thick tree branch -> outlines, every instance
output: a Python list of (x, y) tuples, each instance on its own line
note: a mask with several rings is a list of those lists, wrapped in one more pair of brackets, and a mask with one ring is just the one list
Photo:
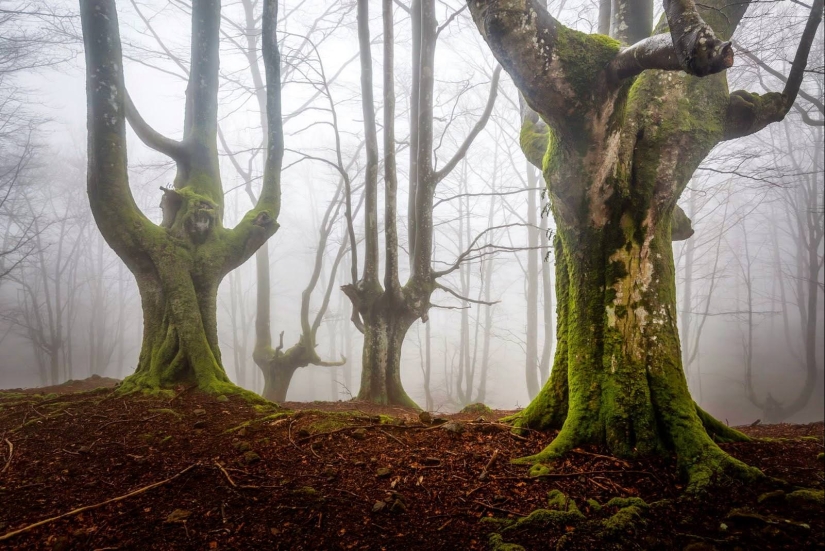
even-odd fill
[(277, 231), (278, 225), (276, 221), (280, 210), (281, 188), (281, 174), (284, 150), (281, 101), (280, 55), (278, 47), (277, 28), (278, 0), (264, 0), (262, 44), (267, 86), (266, 90), (267, 124), (266, 148), (267, 156), (265, 161), (262, 188), (255, 207), (247, 213), (242, 221), (229, 234), (231, 254), (225, 269), (228, 271), (241, 264), (247, 259), (272, 235)]
[(166, 155), (179, 163), (185, 162), (187, 155), (187, 151), (183, 143), (167, 137), (158, 132), (147, 123), (141, 116), (127, 91), (124, 93), (125, 111), (126, 118), (139, 139), (147, 146), (154, 150)]
[(361, 63), (361, 81), (362, 111), (364, 119), (365, 145), (367, 160), (365, 171), (365, 255), (363, 277), (364, 281), (370, 284), (378, 284), (378, 225), (377, 202), (378, 152), (376, 120), (374, 108), (371, 47), (369, 25), (369, 5), (368, 0), (359, 0), (357, 7), (357, 21)]
[(387, 291), (396, 295), (400, 293), (400, 283), (398, 253), (397, 207), (397, 174), (395, 124), (395, 107), (396, 101), (394, 85), (394, 29), (393, 6), (392, 0), (383, 0), (382, 7), (382, 14), (384, 37), (384, 59), (383, 82), (384, 104), (384, 160), (385, 206), (384, 222), (385, 226), (385, 263), (384, 286)]
[(92, 212), (104, 238), (133, 271), (146, 259), (141, 237), (147, 232), (158, 231), (158, 227), (150, 222), (136, 205), (129, 186), (127, 167), (125, 127), (125, 91), (117, 12), (114, 0), (82, 0), (80, 5), (86, 61), (87, 95), (88, 157), (87, 189)]
[[(788, 83), (788, 77), (784, 75), (779, 71), (773, 68), (751, 52), (745, 49), (734, 41), (733, 43), (744, 56), (750, 59), (766, 72), (782, 81), (784, 83)], [(815, 106), (821, 113), (825, 114), (825, 105), (821, 100), (799, 88), (798, 95)]]
[(499, 81), (502, 67), (498, 64), (493, 73), (488, 98), (483, 113), (452, 158), (447, 162), (443, 168), (435, 172), (434, 177), (434, 182), (436, 184), (445, 178), (465, 156), (470, 147), (476, 138), (484, 128), (489, 120), (497, 97)]
[(684, 69), (673, 45), (673, 37), (669, 34), (658, 34), (635, 43), (629, 47), (622, 49), (610, 64), (610, 70), (616, 79), (623, 79), (633, 77), (648, 69), (655, 69), (673, 71)]
[(728, 108), (724, 139), (732, 139), (752, 134), (775, 122), (782, 121), (794, 104), (802, 83), (809, 54), (822, 18), (823, 0), (815, 0), (802, 35), (789, 75), (786, 80), (784, 89), (782, 93), (773, 92), (762, 95), (741, 90), (731, 93)]
[(466, 0), (474, 22), (495, 56), (513, 78), (529, 104), (535, 109), (549, 103), (546, 99), (549, 94), (553, 94), (557, 87), (550, 67), (552, 63), (553, 51), (561, 24), (553, 18), (539, 0)]
[(696, 76), (705, 76), (723, 71), (733, 65), (733, 49), (730, 41), (723, 41), (717, 38), (712, 28), (700, 16), (693, 0), (664, 0), (664, 8), (676, 57), (679, 61), (682, 70)]

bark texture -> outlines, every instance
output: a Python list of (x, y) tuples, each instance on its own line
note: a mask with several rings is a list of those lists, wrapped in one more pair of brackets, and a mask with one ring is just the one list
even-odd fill
[[(691, 236), (690, 221), (675, 204), (696, 168), (715, 145), (745, 127), (750, 130), (761, 124), (764, 113), (744, 122), (737, 107), (743, 93), (729, 94), (724, 69), (733, 62), (728, 40), (747, 7), (745, 3), (728, 6), (716, 1), (698, 11), (692, 1), (665, 2), (666, 15), (652, 38), (618, 33), (621, 41), (638, 41), (630, 47), (603, 35), (587, 35), (565, 28), (534, 1), (467, 1), (477, 26), (495, 55), (513, 78), (530, 108), (523, 113), (521, 145), (529, 161), (543, 169), (557, 229), (555, 245), (558, 310), (558, 343), (551, 378), (530, 405), (512, 420), (518, 426), (561, 431), (543, 452), (521, 461), (532, 463), (550, 460), (583, 443), (601, 444), (618, 456), (674, 450), (694, 489), (701, 488), (722, 472), (733, 472), (751, 479), (761, 474), (725, 454), (715, 442), (746, 439), (743, 435), (726, 427), (698, 408), (690, 396), (682, 367), (677, 322), (672, 240)], [(620, 3), (613, 15), (623, 13)]]

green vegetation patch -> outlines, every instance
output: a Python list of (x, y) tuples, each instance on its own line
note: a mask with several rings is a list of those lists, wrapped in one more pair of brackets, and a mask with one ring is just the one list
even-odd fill
[(477, 403), (473, 403), (466, 406), (459, 413), (466, 414), (488, 414), (488, 415), (493, 413), (492, 409), (483, 403), (479, 402)]

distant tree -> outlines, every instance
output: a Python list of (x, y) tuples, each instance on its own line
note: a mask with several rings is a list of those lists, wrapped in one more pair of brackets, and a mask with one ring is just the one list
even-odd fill
[[(168, 387), (179, 383), (192, 384), (210, 392), (236, 392), (241, 389), (231, 384), (223, 368), (217, 335), (217, 288), (223, 277), (250, 257), (278, 228), (276, 221), (280, 208), (280, 175), (284, 148), (280, 105), (280, 59), (276, 30), (278, 2), (265, 0), (262, 18), (263, 31), (261, 39), (266, 76), (267, 149), (262, 188), (255, 206), (234, 229), (223, 228), (224, 197), (219, 169), (217, 140), (219, 51), (221, 8), (220, 0), (200, 0), (192, 6), (192, 37), (183, 136), (179, 141), (161, 135), (144, 121), (129, 98), (125, 88), (117, 13), (114, 0), (81, 0), (81, 16), (86, 57), (88, 112), (88, 193), (92, 212), (102, 235), (135, 276), (141, 296), (144, 318), (143, 342), (137, 369), (123, 384), (123, 390)], [(160, 225), (153, 224), (137, 207), (131, 192), (127, 175), (125, 124), (127, 118), (141, 141), (174, 160), (178, 169), (172, 189), (164, 189), (161, 204), (163, 219)]]
[(728, 471), (753, 479), (759, 473), (730, 457), (715, 442), (746, 439), (702, 411), (691, 398), (682, 367), (678, 334), (672, 240), (688, 238), (693, 232), (688, 218), (675, 204), (693, 173), (715, 144), (751, 134), (784, 117), (795, 102), (822, 14), (823, 0), (815, 0), (783, 92), (760, 95), (740, 90), (729, 94), (724, 70), (733, 64), (733, 48), (728, 40), (748, 8), (748, 2), (711, 1), (698, 7), (692, 0), (664, 0), (665, 14), (653, 33), (653, 2), (648, 0), (618, 0), (599, 4), (610, 11), (611, 38), (572, 31), (551, 16), (538, 0), (467, 0), (475, 23), (492, 51), (513, 78), (525, 101), (520, 145), (531, 162), (543, 169), (558, 233), (555, 243), (559, 341), (552, 375), (538, 396), (513, 420), (517, 426), (561, 429), (559, 434), (541, 453), (521, 460), (530, 463), (551, 460), (583, 443), (601, 444), (621, 456), (674, 450), (693, 490), (709, 482), (715, 474)]
[(394, 1), (383, 0), (383, 161), (385, 196), (384, 229), (385, 249), (383, 286), (379, 279), (378, 192), (379, 154), (375, 111), (368, 1), (358, 0), (358, 28), (361, 68), (361, 88), (367, 160), (365, 171), (365, 249), (363, 269), (359, 278), (351, 207), (347, 209), (352, 256), (352, 282), (342, 287), (353, 306), (353, 322), (364, 334), (361, 383), (358, 399), (379, 403), (418, 407), (402, 387), (400, 372), (401, 350), (407, 332), (416, 320), (428, 321), (431, 295), (438, 288), (469, 302), (479, 302), (457, 294), (437, 281), (439, 277), (453, 273), (468, 256), (481, 254), (474, 241), (453, 266), (441, 271), (433, 271), (433, 200), (438, 185), (460, 162), (489, 119), (497, 94), (500, 68), (493, 73), (489, 95), (483, 113), (454, 154), (440, 169), (436, 170), (434, 160), (433, 121), (435, 52), (439, 30), (436, 17), (434, 0), (414, 0), (408, 9), (412, 23), (413, 77), (410, 114), (410, 166), (407, 216), (410, 274), (403, 286), (400, 279), (399, 263), (397, 195), (398, 181), (396, 157), (394, 55)]

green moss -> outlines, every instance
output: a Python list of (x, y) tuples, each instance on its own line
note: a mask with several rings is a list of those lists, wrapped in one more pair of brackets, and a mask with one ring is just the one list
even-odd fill
[(559, 490), (555, 489), (548, 492), (548, 508), (554, 510), (563, 511), (582, 518), (585, 517), (578, 508), (574, 500), (568, 497)]
[(491, 551), (526, 551), (525, 548), (517, 544), (509, 543), (504, 542), (502, 537), (500, 534), (494, 533), (489, 536), (489, 543)]
[(825, 505), (825, 491), (821, 490), (805, 489), (797, 490), (786, 495), (786, 499), (792, 502)]
[(328, 416), (313, 422), (307, 425), (306, 428), (310, 433), (323, 433), (350, 426), (350, 424), (347, 419), (333, 416)]
[(544, 162), (549, 149), (554, 142), (552, 131), (548, 125), (542, 122), (536, 123), (526, 119), (522, 124), (519, 139), (521, 149), (529, 162), (538, 167), (544, 170)]
[(533, 477), (538, 477), (545, 476), (551, 474), (553, 470), (550, 466), (541, 463), (537, 463), (532, 465), (528, 472), (528, 476)]
[(597, 512), (601, 510), (602, 509), (602, 505), (596, 500), (592, 498), (588, 498), (590, 499), (587, 499), (587, 503), (590, 508), (593, 512)]
[(629, 497), (625, 498), (617, 497), (608, 501), (605, 506), (612, 507), (616, 507), (621, 509), (632, 506), (636, 507), (640, 509), (648, 509), (649, 505), (642, 499), (637, 497)]
[(461, 409), (460, 413), (467, 414), (484, 414), (488, 415), (493, 413), (492, 409), (483, 403), (476, 403), (470, 404)]
[(491, 524), (497, 526), (504, 527), (509, 526), (515, 523), (515, 520), (506, 518), (494, 517), (482, 517), (479, 522), (486, 524)]
[(258, 414), (268, 414), (281, 408), (278, 405), (267, 401), (268, 402), (254, 404), (252, 409)]
[(574, 525), (580, 521), (585, 517), (577, 510), (574, 512), (546, 509), (537, 509), (532, 512), (526, 517), (520, 518), (512, 525), (501, 530), (502, 534), (512, 531), (517, 531), (523, 529), (528, 529), (533, 530), (555, 526), (565, 526)]
[(577, 101), (582, 103), (592, 101), (596, 88), (594, 84), (597, 78), (618, 53), (621, 46), (619, 42), (607, 36), (597, 34), (589, 35), (560, 25), (553, 48), (553, 54), (558, 57), (563, 69), (566, 80), (573, 90)]
[(602, 526), (607, 533), (614, 534), (625, 531), (634, 527), (636, 523), (643, 522), (641, 509), (635, 506), (631, 506), (620, 509), (616, 514), (603, 521)]
[(277, 420), (292, 415), (293, 413), (289, 411), (282, 411), (267, 416), (246, 421), (239, 424), (224, 431), (224, 434), (230, 434), (246, 428)]

